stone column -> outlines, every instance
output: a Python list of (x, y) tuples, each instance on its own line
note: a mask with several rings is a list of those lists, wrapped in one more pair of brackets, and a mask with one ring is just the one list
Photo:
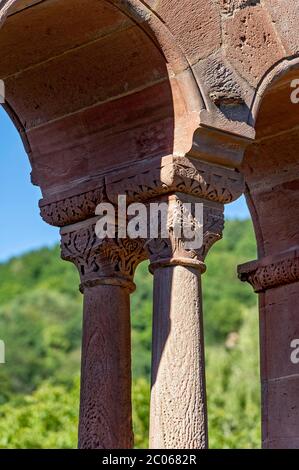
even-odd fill
[(262, 448), (272, 449), (299, 448), (299, 319), (298, 314), (299, 292), (299, 246), (294, 246), (288, 250), (238, 266), (240, 280), (249, 282), (259, 295), (260, 325), (260, 339), (262, 410)]
[(171, 199), (175, 197), (184, 202), (195, 200), (204, 204), (204, 233), (202, 249), (190, 251), (183, 240), (175, 240), (171, 237), (148, 240), (146, 247), (154, 276), (154, 305), (150, 434), (150, 446), (164, 448), (207, 448), (207, 425), (204, 370), (204, 353), (200, 277), (205, 268), (204, 259), (211, 245), (221, 237), (223, 226), (223, 214), (224, 204), (232, 202), (242, 194), (244, 185), (243, 177), (237, 169), (241, 162), (246, 144), (243, 140), (233, 135), (202, 128), (195, 135), (191, 151), (184, 157), (172, 155), (140, 162), (134, 167), (124, 169), (105, 177), (106, 193), (109, 200), (116, 204), (118, 194), (126, 195), (128, 203), (137, 201), (154, 202)]
[(131, 397), (131, 385), (130, 294), (134, 289), (133, 276), (137, 264), (145, 258), (141, 242), (122, 239), (100, 241), (95, 234), (95, 224), (88, 222), (61, 229), (62, 241), (62, 258), (73, 262), (78, 268), (81, 280), (80, 290), (84, 295), (84, 309), (82, 355), (79, 433), (79, 448), (103, 449), (131, 448), (133, 444)]
[[(179, 239), (175, 236), (172, 223), (168, 225), (169, 239), (151, 240), (148, 244), (148, 250), (151, 263), (150, 269), (154, 276), (154, 296), (151, 399), (150, 428), (150, 448), (174, 448), (187, 449), (208, 448), (207, 421), (207, 409), (206, 396), (201, 282), (201, 275), (205, 270), (204, 259), (210, 246), (221, 237), (223, 226), (223, 204), (193, 198), (193, 202), (202, 202), (204, 211), (203, 226), (203, 245), (197, 249), (188, 249), (183, 235)], [(177, 194), (167, 197), (171, 218), (174, 198), (179, 203), (192, 201), (192, 197)]]

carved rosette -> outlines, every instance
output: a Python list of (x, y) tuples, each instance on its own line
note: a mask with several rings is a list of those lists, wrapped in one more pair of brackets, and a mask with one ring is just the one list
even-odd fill
[(294, 249), (286, 251), (270, 257), (267, 257), (258, 261), (247, 263), (238, 267), (238, 275), (241, 281), (250, 283), (253, 287), (254, 291), (258, 293), (263, 292), (269, 289), (293, 283), (299, 281), (299, 248), (294, 248)]
[(146, 254), (143, 247), (144, 245), (144, 240), (120, 239), (107, 239), (101, 240), (96, 236), (95, 229), (95, 223), (72, 231), (61, 231), (61, 248), (62, 258), (75, 264), (79, 272), (81, 281), (80, 289), (82, 293), (85, 287), (90, 287), (101, 284), (118, 285), (126, 287), (132, 292), (135, 288), (133, 281), (135, 270), (139, 263), (146, 259)]

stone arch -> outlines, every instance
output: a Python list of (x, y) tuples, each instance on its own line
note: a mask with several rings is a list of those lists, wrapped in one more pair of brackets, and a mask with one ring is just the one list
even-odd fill
[(258, 116), (265, 96), (274, 85), (282, 79), (286, 78), (291, 72), (299, 69), (299, 56), (295, 56), (287, 57), (275, 64), (273, 66), (263, 77), (260, 82), (256, 90), (254, 98), (252, 102), (251, 108), (251, 112), (248, 123), (256, 129)]
[[(99, 252), (87, 243), (97, 243), (93, 225), (81, 230), (77, 223), (89, 224), (98, 203), (110, 196), (111, 185), (119, 192), (122, 171), (127, 175), (128, 193), (133, 197), (140, 192), (149, 197), (176, 187), (173, 157), (185, 155), (191, 146), (194, 130), (198, 127), (200, 110), (204, 107), (197, 84), (182, 54), (172, 54), (173, 40), (167, 42), (169, 60), (150, 26), (140, 27), (144, 18), (132, 10), (138, 22), (114, 7), (116, 2), (85, 0), (2, 2), (0, 40), (1, 57), (0, 74), (6, 85), (6, 109), (21, 135), (32, 165), (32, 182), (41, 187), (43, 199), (40, 204), (43, 218), (51, 224), (62, 227), (62, 245), (63, 257), (68, 260), (79, 259), (74, 255), (78, 248), (80, 252), (79, 273), (86, 276), (80, 287), (93, 294), (85, 303), (88, 310), (86, 322), (93, 322), (84, 330), (83, 351), (88, 357), (87, 378), (83, 373), (82, 386), (82, 399), (84, 411), (80, 421), (80, 446), (85, 447), (132, 447), (131, 411), (130, 330), (129, 293), (133, 289), (132, 282), (122, 282), (118, 265), (104, 287), (100, 284), (104, 275), (97, 260)], [(116, 244), (108, 248), (104, 257), (114, 260), (116, 251), (122, 258), (121, 265), (132, 278), (136, 265), (145, 258), (143, 248), (128, 243), (120, 247)], [(184, 161), (178, 172), (182, 171), (183, 187), (187, 186), (190, 171), (192, 178), (193, 167)], [(101, 345), (102, 324), (108, 326), (107, 336), (112, 339)], [(104, 9), (102, 16), (84, 7), (92, 4)], [(160, 37), (169, 34), (162, 24), (159, 28)], [(75, 223), (78, 233), (68, 232)], [(115, 362), (107, 367), (105, 360)], [(104, 43), (101, 48), (96, 47), (100, 41)], [(132, 174), (138, 178), (132, 183)]]
[[(139, 105), (138, 119), (143, 119), (140, 114), (145, 113), (152, 116), (150, 126), (129, 140), (131, 148), (124, 149), (120, 142), (119, 153), (124, 155), (123, 162), (137, 155), (155, 156), (167, 154), (184, 155), (191, 148), (194, 130), (199, 126), (200, 112), (205, 106), (197, 83), (186, 59), (169, 30), (152, 10), (139, 1), (124, 2), (120, 1), (85, 2), (85, 11), (81, 22), (79, 18), (84, 8), (73, 3), (71, 11), (67, 9), (67, 2), (59, 9), (60, 3), (33, 1), (10, 0), (2, 2), (0, 21), (2, 28), (0, 34), (0, 45), (2, 52), (0, 76), (6, 81), (7, 101), (4, 106), (20, 133), (33, 168), (32, 181), (41, 187), (46, 202), (53, 200), (47, 195), (57, 191), (52, 188), (58, 185), (60, 193), (66, 183), (69, 188), (78, 179), (89, 177), (85, 170), (100, 159), (95, 158), (95, 149), (101, 141), (95, 138), (96, 129), (91, 124), (89, 149), (86, 150), (87, 141), (86, 121), (94, 120), (95, 116), (83, 117), (85, 130), (81, 123), (68, 121), (62, 124), (62, 115), (69, 116), (91, 107), (95, 108), (95, 102), (102, 101), (116, 102), (119, 97), (136, 95)], [(124, 34), (127, 43), (122, 45), (110, 42), (111, 54), (105, 51), (104, 57), (95, 50), (88, 56), (77, 58), (80, 69), (75, 72), (67, 60), (67, 55), (76, 49), (81, 52), (80, 40), (92, 43), (100, 39), (101, 20), (108, 31), (112, 28), (113, 20), (110, 25), (108, 13), (102, 21), (94, 8), (103, 8), (113, 13), (120, 29), (134, 30), (133, 38)], [(77, 82), (89, 79), (90, 96), (75, 83), (69, 73), (78, 74)], [(103, 61), (103, 70), (110, 67), (111, 78), (90, 65), (92, 61)], [(18, 46), (13, 34), (24, 20), (25, 27), (21, 30)], [(71, 157), (66, 148), (66, 142), (60, 147), (67, 132), (69, 145), (74, 150)], [(76, 32), (73, 43), (68, 35), (68, 29), (74, 24)], [(165, 123), (157, 127), (154, 122), (161, 121), (161, 107), (164, 107)], [(82, 159), (77, 152), (89, 153), (93, 145), (93, 154)], [(47, 26), (43, 24), (43, 12), (47, 8)], [(48, 164), (50, 159), (59, 168), (58, 172)], [(93, 168), (93, 172), (101, 173), (104, 165)], [(127, 61), (132, 61), (127, 68), (117, 66)], [(56, 7), (59, 18), (58, 25), (54, 25)], [(42, 64), (40, 74), (34, 72), (38, 63)], [(56, 57), (57, 70), (51, 70), (50, 64), (55, 62)], [(113, 152), (109, 146), (106, 150), (113, 161)], [(86, 66), (89, 67), (89, 75), (83, 73)], [(62, 164), (72, 158), (72, 165)], [(56, 38), (50, 31), (56, 28)], [(70, 174), (75, 163), (77, 170)], [(155, 85), (159, 92), (150, 90)], [(90, 188), (80, 188), (80, 193)], [(67, 77), (59, 77), (62, 71)], [(60, 121), (62, 126), (54, 125)], [(109, 87), (113, 89), (106, 93)], [(158, 141), (153, 140), (158, 135)], [(128, 115), (123, 117), (128, 120)]]

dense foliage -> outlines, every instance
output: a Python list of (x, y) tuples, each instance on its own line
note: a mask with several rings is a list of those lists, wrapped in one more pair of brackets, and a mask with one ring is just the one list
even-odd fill
[[(67, 448), (76, 446), (78, 410), (80, 347), (82, 299), (77, 289), (78, 277), (76, 270), (72, 265), (60, 260), (58, 246), (27, 254), (0, 265), (0, 338), (6, 343), (6, 364), (0, 366), (0, 448)], [(207, 260), (208, 270), (203, 279), (204, 300), (210, 442), (211, 447), (259, 447), (259, 423), (258, 332), (256, 298), (248, 286), (239, 282), (236, 276), (236, 265), (255, 257), (255, 244), (250, 221), (229, 221), (227, 225), (224, 239), (213, 248)], [(152, 281), (145, 262), (139, 267), (136, 277), (138, 288), (132, 299), (133, 382), (133, 394), (135, 443), (137, 447), (147, 447), (151, 334)]]

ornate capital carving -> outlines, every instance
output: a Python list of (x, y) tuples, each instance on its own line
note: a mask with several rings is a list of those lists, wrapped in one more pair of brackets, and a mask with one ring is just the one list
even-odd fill
[(101, 240), (96, 236), (95, 229), (95, 221), (91, 225), (76, 228), (64, 229), (61, 230), (61, 248), (62, 258), (75, 264), (79, 272), (81, 281), (80, 289), (82, 293), (85, 287), (90, 287), (101, 284), (120, 285), (126, 287), (132, 292), (135, 288), (133, 281), (135, 270), (138, 264), (147, 258), (144, 249), (144, 240), (118, 239), (107, 239)]
[(242, 193), (244, 184), (242, 175), (237, 171), (191, 158), (168, 156), (162, 158), (140, 163), (111, 175), (106, 176), (106, 188), (108, 199), (116, 203), (118, 194), (122, 194), (126, 195), (128, 202), (139, 201), (144, 201), (165, 194), (179, 192), (221, 203), (228, 203), (238, 198)]
[[(204, 272), (206, 268), (204, 262), (206, 256), (209, 250), (215, 242), (221, 239), (224, 226), (224, 209), (222, 204), (218, 204), (207, 201), (195, 200), (203, 203), (202, 238), (202, 245), (197, 248), (189, 247), (189, 241), (184, 236), (184, 230), (182, 229), (180, 238), (176, 236), (174, 226), (176, 222), (176, 217), (175, 212), (179, 206), (184, 210), (183, 204), (190, 201), (190, 197), (187, 197), (182, 194), (176, 194), (168, 197), (169, 209), (168, 228), (168, 238), (158, 238), (148, 239), (145, 246), (149, 258), (151, 262), (150, 269), (153, 272), (157, 267), (173, 265), (181, 265), (192, 266)], [(188, 220), (188, 224), (196, 229), (197, 220), (191, 215)]]
[(61, 227), (79, 222), (94, 216), (96, 207), (104, 198), (104, 185), (100, 185), (100, 186), (92, 190), (71, 196), (61, 196), (57, 201), (49, 202), (42, 200), (40, 202), (40, 210), (43, 220), (51, 225)]
[(263, 292), (269, 289), (292, 283), (299, 281), (299, 246), (292, 249), (272, 256), (266, 257), (260, 260), (247, 263), (239, 266), (238, 269), (238, 275), (241, 281), (245, 282), (249, 282), (257, 293)]

